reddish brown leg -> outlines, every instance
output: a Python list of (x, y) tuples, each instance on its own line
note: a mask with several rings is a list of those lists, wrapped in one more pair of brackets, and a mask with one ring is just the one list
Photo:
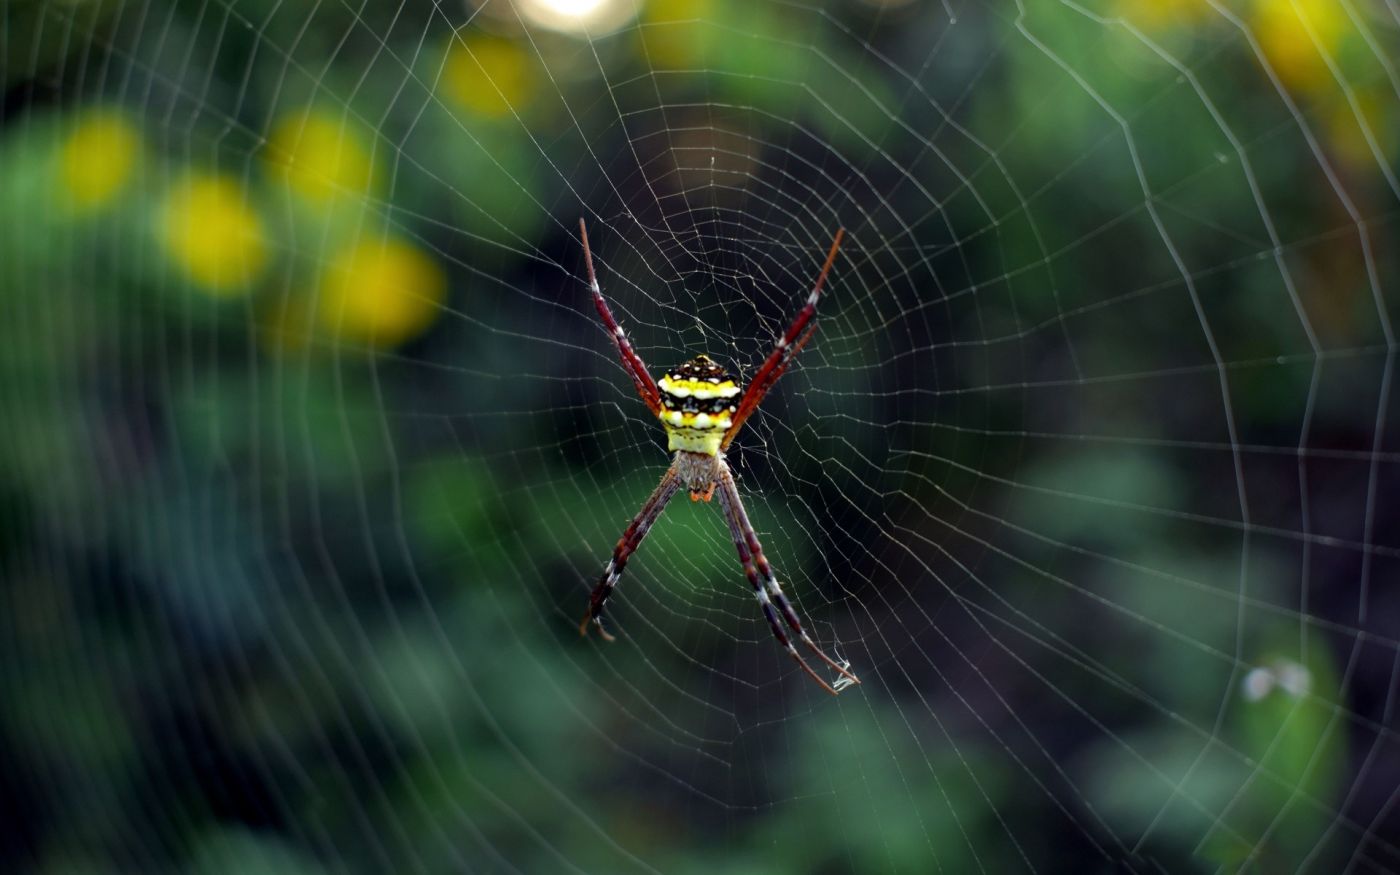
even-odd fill
[(721, 450), (727, 448), (746, 420), (757, 408), (763, 399), (811, 335), (811, 329), (804, 334), (804, 330), (815, 314), (817, 302), (826, 279), (831, 269), (844, 236), (844, 229), (838, 229), (823, 266), (803, 307), (758, 371), (744, 393), (721, 444)]
[(652, 413), (656, 416), (660, 409), (659, 389), (604, 299), (596, 276), (589, 245), (585, 221), (581, 217), (579, 224), (590, 288), (596, 308), (606, 328), (616, 344), (622, 364), (632, 378), (637, 391)]
[[(725, 466), (720, 470), (719, 499), (741, 562), (758, 599), (766, 619), (779, 643), (809, 676), (828, 692), (834, 695), (847, 685), (861, 683), (847, 666), (832, 659), (820, 649), (805, 631), (790, 602), (783, 592), (764, 554), (744, 508), (731, 472)], [(834, 686), (815, 672), (793, 644), (778, 618), (780, 612), (794, 635), (804, 646), (841, 675), (842, 679)]]
[(615, 638), (603, 629), (600, 617), (601, 611), (616, 585), (630, 556), (634, 553), (681, 484), (674, 469), (670, 468), (637, 515), (628, 526), (615, 546), (612, 557), (599, 581), (592, 592), (588, 610), (579, 625), (580, 634), (586, 636), (591, 622), (596, 627), (601, 637), (608, 642)]

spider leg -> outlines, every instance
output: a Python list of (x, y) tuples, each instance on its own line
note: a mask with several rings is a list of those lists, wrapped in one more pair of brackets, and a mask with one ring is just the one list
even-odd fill
[[(763, 391), (764, 395), (785, 371), (795, 358), (798, 353), (807, 343), (815, 332), (818, 326), (813, 323), (797, 342), (791, 347), (791, 351), (786, 360), (771, 372), (767, 379), (767, 385)], [(758, 401), (749, 410), (750, 414), (757, 409)], [(736, 433), (735, 427), (731, 426), (730, 433)], [(722, 444), (722, 449), (727, 448), (727, 443)], [(736, 420), (736, 424), (742, 424), (742, 420)], [(760, 395), (759, 401), (763, 400)]]
[(616, 585), (631, 555), (640, 545), (668, 502), (679, 489), (681, 482), (673, 466), (667, 470), (660, 483), (628, 526), (615, 546), (612, 557), (591, 594), (589, 607), (579, 626), (580, 634), (586, 637), (590, 623), (596, 626), (601, 637), (608, 642), (615, 639), (603, 628), (600, 617), (601, 611)]
[(844, 227), (836, 232), (824, 264), (804, 305), (754, 377), (744, 394), (732, 419), (732, 423), (722, 439), (721, 450), (727, 448), (746, 420), (755, 410), (811, 335), (811, 330), (803, 331), (814, 316), (821, 290), (831, 269), (844, 236)]
[[(861, 683), (859, 679), (847, 666), (832, 659), (815, 643), (804, 629), (791, 603), (783, 592), (766, 558), (743, 505), (732, 474), (726, 465), (722, 465), (719, 477), (719, 500), (746, 575), (754, 589), (766, 619), (779, 643), (807, 674), (829, 693), (836, 695), (846, 685)], [(844, 677), (834, 686), (817, 674), (797, 649), (778, 618), (779, 612), (799, 642)]]
[(601, 293), (600, 285), (597, 281), (584, 219), (580, 218), (579, 224), (581, 241), (584, 253), (590, 288), (596, 308), (606, 328), (615, 342), (624, 368), (631, 377), (639, 394), (654, 416), (661, 408), (659, 389), (642, 360), (634, 349)]

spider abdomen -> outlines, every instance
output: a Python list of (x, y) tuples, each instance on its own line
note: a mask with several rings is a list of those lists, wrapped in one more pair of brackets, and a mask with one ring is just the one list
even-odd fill
[(679, 450), (711, 456), (718, 455), (722, 439), (732, 424), (732, 416), (737, 409), (741, 387), (724, 369), (707, 356), (699, 355), (679, 367), (667, 372), (658, 383), (661, 406), (658, 415), (668, 433), (668, 450)]

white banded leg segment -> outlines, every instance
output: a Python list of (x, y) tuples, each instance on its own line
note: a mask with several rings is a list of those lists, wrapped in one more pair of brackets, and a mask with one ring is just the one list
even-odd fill
[[(719, 479), (719, 497), (738, 555), (774, 636), (805, 672), (829, 693), (836, 694), (843, 688), (860, 681), (846, 666), (834, 661), (817, 646), (803, 628), (791, 604), (781, 590), (765, 557), (738, 493), (732, 474), (727, 466), (722, 466)], [(817, 674), (803, 658), (791, 640), (778, 617), (779, 611), (803, 645), (844, 677), (834, 686)]]
[(848, 674), (841, 665), (827, 658), (810, 637), (802, 625), (793, 605), (782, 590), (781, 586), (764, 555), (753, 531), (750, 527), (747, 531), (750, 548), (760, 581), (763, 583), (764, 589), (760, 594), (760, 601), (767, 606), (770, 602), (775, 605), (785, 621), (795, 635), (803, 644), (819, 654), (822, 658), (843, 674)]
[(720, 493), (720, 500), (742, 565), (766, 619), (779, 643), (793, 656), (801, 662), (800, 656), (784, 630), (756, 566), (742, 527), (746, 521), (731, 511), (731, 506), (727, 492), (722, 489)]
[[(784, 632), (776, 614), (768, 593), (761, 587), (757, 587), (755, 593), (765, 617), (774, 631), (775, 635), (779, 641), (792, 656), (798, 657), (796, 649)], [(745, 564), (746, 572), (752, 563), (745, 560), (741, 553), (741, 561)]]
[(631, 555), (636, 551), (659, 516), (681, 485), (673, 466), (667, 470), (660, 483), (618, 541), (612, 556), (591, 595), (588, 611), (580, 623), (580, 634), (586, 635), (591, 623), (605, 640), (614, 640), (612, 636), (602, 627), (600, 615), (602, 610), (617, 584)]

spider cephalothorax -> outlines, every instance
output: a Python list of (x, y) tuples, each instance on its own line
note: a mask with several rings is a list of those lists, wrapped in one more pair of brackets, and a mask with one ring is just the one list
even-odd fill
[[(592, 261), (585, 222), (579, 222), (590, 287), (597, 310), (613, 338), (623, 364), (644, 402), (665, 427), (673, 460), (661, 482), (617, 542), (612, 557), (591, 596), (589, 608), (579, 627), (583, 635), (594, 625), (605, 640), (613, 639), (602, 627), (600, 615), (625, 566), (671, 498), (684, 486), (694, 500), (710, 501), (716, 492), (743, 567), (775, 637), (807, 674), (832, 694), (859, 681), (846, 664), (835, 661), (819, 648), (805, 630), (767, 560), (742, 503), (733, 475), (725, 460), (723, 451), (811, 336), (816, 326), (809, 327), (822, 287), (836, 257), (844, 232), (838, 229), (818, 278), (804, 305), (746, 389), (708, 356), (700, 355), (664, 374), (659, 383), (653, 379), (603, 299)], [(793, 643), (794, 638), (842, 676), (833, 685), (812, 670)]]

